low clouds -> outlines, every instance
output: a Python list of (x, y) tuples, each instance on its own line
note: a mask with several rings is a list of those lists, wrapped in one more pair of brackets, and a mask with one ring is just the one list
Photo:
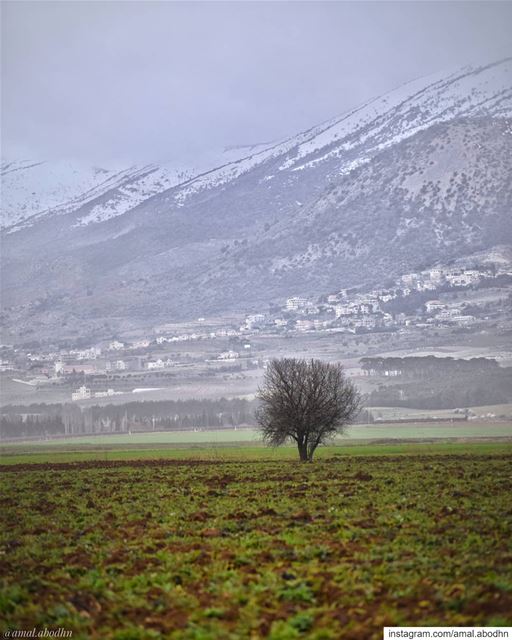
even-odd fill
[(228, 146), (279, 139), (331, 117), (418, 76), (469, 63), (484, 63), (510, 54), (508, 26), (512, 23), (512, 4), (497, 2), (414, 3), (368, 2), (41, 2), (4, 2), (2, 8), (2, 154), (6, 156), (72, 159), (105, 164), (123, 164), (150, 161), (188, 164), (210, 151)]

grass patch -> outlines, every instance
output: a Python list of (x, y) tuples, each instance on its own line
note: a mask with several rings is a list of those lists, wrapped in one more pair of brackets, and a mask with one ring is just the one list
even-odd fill
[[(244, 446), (235, 443), (221, 447), (215, 447), (210, 445), (166, 446), (158, 445), (141, 448), (136, 446), (130, 447), (125, 445), (102, 447), (77, 446), (69, 450), (58, 447), (48, 446), (44, 448), (19, 445), (0, 450), (0, 465), (33, 464), (84, 462), (92, 460), (101, 462), (162, 459), (179, 460), (221, 461), (263, 460), (267, 461), (288, 460), (292, 461), (297, 459), (297, 449), (293, 446), (286, 446), (275, 448), (261, 446)], [(368, 456), (426, 454), (458, 454), (463, 455), (512, 453), (512, 442), (505, 441), (485, 442), (470, 441), (466, 442), (387, 442), (381, 443), (353, 442), (349, 444), (320, 447), (315, 454), (315, 459), (323, 459), (335, 456)]]

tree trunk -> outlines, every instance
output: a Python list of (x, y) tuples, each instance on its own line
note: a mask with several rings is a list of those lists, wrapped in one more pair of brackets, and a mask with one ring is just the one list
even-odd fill
[(307, 461), (311, 463), (312, 463), (314, 453), (318, 445), (318, 443), (316, 442), (311, 444), (310, 445), (307, 454)]
[(298, 445), (299, 454), (301, 463), (302, 462), (307, 462), (308, 460), (308, 456), (307, 445), (300, 443)]

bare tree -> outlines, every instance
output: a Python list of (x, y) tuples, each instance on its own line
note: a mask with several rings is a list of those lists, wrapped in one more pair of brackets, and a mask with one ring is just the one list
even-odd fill
[(269, 445), (277, 446), (291, 440), (296, 442), (301, 462), (312, 461), (315, 449), (338, 433), (355, 418), (360, 409), (360, 395), (355, 386), (345, 376), (342, 365), (323, 362), (319, 360), (289, 359), (273, 359), (267, 366), (263, 386), (258, 389), (258, 398), (261, 404), (256, 413), (256, 417), (264, 439)]

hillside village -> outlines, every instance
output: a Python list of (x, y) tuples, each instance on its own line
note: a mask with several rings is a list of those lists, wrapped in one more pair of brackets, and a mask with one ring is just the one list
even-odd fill
[[(319, 333), (331, 333), (364, 335), (374, 332), (388, 332), (401, 335), (414, 328), (450, 329), (469, 331), (484, 327), (491, 322), (506, 328), (512, 301), (512, 264), (504, 260), (463, 267), (436, 267), (415, 273), (408, 273), (384, 286), (366, 289), (345, 289), (313, 298), (298, 294), (266, 310), (217, 321), (215, 328), (205, 317), (181, 326), (181, 331), (173, 324), (154, 327), (150, 334), (132, 339), (115, 338), (89, 347), (48, 350), (3, 345), (0, 369), (19, 383), (44, 387), (51, 382), (77, 384), (70, 394), (70, 399), (75, 402), (95, 398), (108, 398), (128, 391), (135, 393), (147, 391), (146, 384), (167, 375), (179, 375), (180, 368), (203, 364), (220, 373), (236, 370), (262, 369), (272, 354), (255, 352), (250, 339), (263, 335), (298, 336)], [(166, 352), (166, 348), (200, 343), (212, 344), (207, 354), (177, 356)], [(109, 382), (129, 375), (132, 383), (121, 390)]]

